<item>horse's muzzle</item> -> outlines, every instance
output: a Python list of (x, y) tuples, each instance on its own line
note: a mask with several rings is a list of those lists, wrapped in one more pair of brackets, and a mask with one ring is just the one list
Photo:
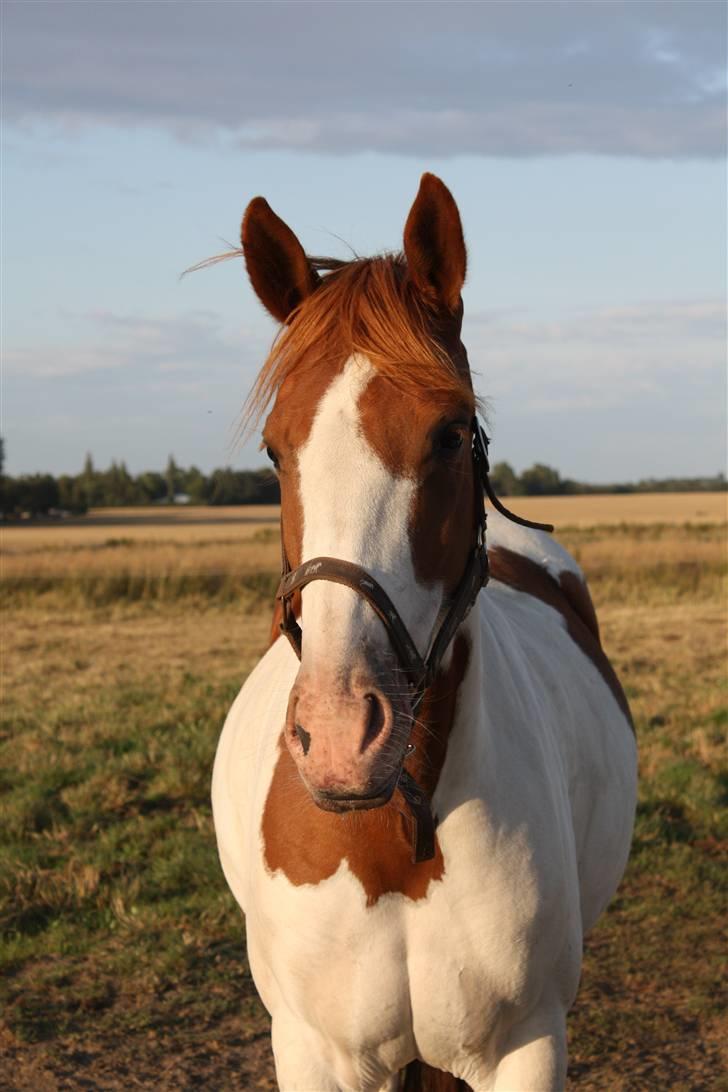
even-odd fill
[(398, 767), (388, 781), (371, 794), (347, 796), (334, 793), (316, 791), (309, 789), (313, 800), (321, 810), (342, 814), (352, 811), (358, 811), (371, 810), (385, 805), (390, 801), (396, 786), (400, 771)]
[(379, 686), (373, 673), (363, 668), (345, 680), (339, 676), (318, 674), (314, 677), (301, 670), (291, 692), (285, 725), (285, 741), (300, 775), (317, 806), (326, 811), (339, 812), (372, 809), (386, 804), (394, 791), (407, 743), (409, 718), (405, 715), (406, 695), (389, 698), (394, 686)]

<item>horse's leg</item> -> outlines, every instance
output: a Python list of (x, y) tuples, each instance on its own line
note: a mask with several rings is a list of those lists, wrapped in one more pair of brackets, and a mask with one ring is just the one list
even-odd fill
[(284, 1010), (277, 1009), (273, 1016), (271, 1034), (277, 1082), (281, 1092), (326, 1092), (339, 1092), (340, 1086), (333, 1077), (330, 1069), (322, 1057), (315, 1037), (307, 1026)]
[(497, 1068), (493, 1092), (561, 1092), (565, 1085), (567, 1065), (566, 1019), (563, 1007), (551, 1001), (540, 1006), (523, 1021), (512, 1028), (505, 1042)]

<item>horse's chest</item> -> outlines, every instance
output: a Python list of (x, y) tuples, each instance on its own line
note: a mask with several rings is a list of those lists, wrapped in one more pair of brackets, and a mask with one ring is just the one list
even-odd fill
[(248, 915), (248, 939), (252, 966), (263, 998), (272, 1013), (280, 1003), (324, 1037), (356, 1052), (380, 1049), (380, 1044), (396, 1044), (403, 1057), (411, 1056), (414, 1040), (420, 1050), (430, 1041), (429, 1056), (436, 1057), (453, 1046), (478, 1039), (495, 1020), (502, 1003), (512, 1003), (521, 990), (519, 940), (524, 930), (519, 920), (525, 904), (503, 889), (492, 869), (490, 875), (461, 847), (462, 864), (444, 862), (441, 874), (431, 878), (421, 898), (394, 889), (372, 900), (360, 878), (345, 859), (333, 874), (317, 883), (294, 884), (281, 869), (272, 874), (263, 859), (255, 877), (254, 913)]

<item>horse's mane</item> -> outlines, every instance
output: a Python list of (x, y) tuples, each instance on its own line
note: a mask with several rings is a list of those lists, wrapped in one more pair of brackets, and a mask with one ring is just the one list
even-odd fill
[[(239, 436), (253, 429), (287, 377), (327, 362), (341, 363), (356, 352), (366, 356), (376, 369), (396, 386), (411, 395), (450, 402), (453, 398), (473, 402), (473, 392), (466, 372), (459, 370), (445, 349), (432, 332), (434, 318), (425, 300), (414, 288), (407, 274), (407, 262), (401, 251), (345, 261), (328, 257), (308, 256), (309, 262), (321, 277), (319, 288), (295, 309), (274, 340), (270, 352), (243, 407)], [(241, 247), (232, 249), (204, 260), (184, 272), (189, 273), (244, 255)]]
[(415, 291), (407, 275), (407, 266), (403, 254), (384, 254), (369, 258), (358, 258), (348, 261), (318, 257), (308, 259), (321, 276), (321, 285), (294, 312), (279, 332), (244, 407), (242, 425), (245, 432), (258, 421), (288, 376), (319, 366), (325, 361), (340, 363), (356, 352), (365, 355), (379, 372), (409, 394), (448, 401), (456, 398), (472, 400), (472, 391), (466, 375), (461, 373), (432, 332), (433, 318), (421, 296)]

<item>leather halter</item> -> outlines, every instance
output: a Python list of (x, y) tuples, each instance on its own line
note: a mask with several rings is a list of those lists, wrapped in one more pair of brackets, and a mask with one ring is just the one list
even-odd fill
[[(488, 437), (475, 416), (471, 425), (477, 520), (475, 541), (461, 579), (453, 594), (445, 600), (438, 616), (425, 658), (420, 655), (397, 609), (381, 585), (363, 568), (351, 562), (329, 557), (316, 557), (291, 570), (281, 535), (282, 575), (275, 597), (281, 601), (283, 617), (280, 627), (301, 660), (303, 631), (294, 614), (291, 601), (293, 593), (316, 580), (325, 580), (347, 586), (367, 601), (383, 624), (412, 690), (411, 704), (413, 719), (436, 675), (443, 657), (457, 630), (473, 606), (480, 590), (489, 582), (489, 567), (486, 542), (486, 516), (483, 493), (487, 495), (496, 509), (513, 522), (538, 530), (553, 531), (553, 525), (533, 522), (514, 515), (496, 498), (489, 478)], [(431, 859), (435, 852), (434, 821), (429, 801), (402, 763), (415, 748), (409, 744), (402, 761), (396, 784), (406, 806), (406, 816), (410, 821), (414, 864)]]

